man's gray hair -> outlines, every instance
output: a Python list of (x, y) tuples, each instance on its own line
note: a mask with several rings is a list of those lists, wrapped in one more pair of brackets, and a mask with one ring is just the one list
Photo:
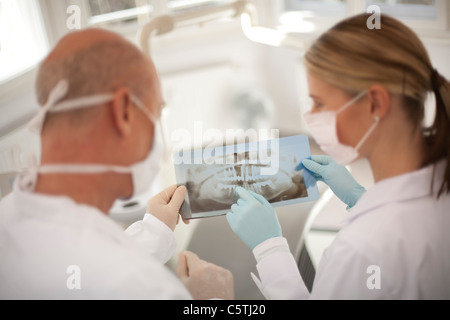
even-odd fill
[(43, 63), (39, 70), (36, 82), (36, 88), (37, 98), (40, 105), (45, 104), (51, 91), (61, 79), (66, 79), (69, 83), (69, 91), (64, 100), (76, 98), (90, 95), (106, 93), (112, 93), (121, 87), (127, 87), (133, 94), (142, 99), (148, 94), (153, 91), (154, 80), (149, 69), (145, 68), (148, 64), (146, 62), (147, 59), (139, 49), (130, 43), (123, 41), (106, 40), (78, 51), (64, 57), (60, 57), (49, 60)]

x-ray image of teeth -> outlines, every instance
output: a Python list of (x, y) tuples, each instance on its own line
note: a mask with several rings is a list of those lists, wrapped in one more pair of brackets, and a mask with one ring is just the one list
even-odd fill
[[(191, 219), (221, 215), (226, 214), (237, 200), (236, 193), (236, 188), (241, 187), (261, 195), (275, 207), (316, 200), (319, 196), (316, 182), (308, 172), (295, 170), (302, 160), (310, 157), (308, 137), (303, 136), (292, 137), (279, 139), (279, 149), (276, 153), (276, 163), (278, 170), (267, 170), (274, 167), (274, 163), (259, 161), (257, 152), (249, 152), (248, 148), (242, 149), (237, 148), (232, 152), (225, 154), (219, 152), (213, 154), (220, 154), (219, 159), (209, 158), (203, 159), (202, 164), (186, 164), (176, 165), (177, 184), (187, 186), (188, 194), (181, 210), (184, 218)], [(276, 172), (272, 175), (267, 175), (268, 172)], [(248, 150), (238, 152), (235, 150)]]
[(278, 174), (267, 176), (261, 174), (261, 169), (269, 166), (260, 164), (252, 164), (248, 157), (248, 153), (244, 154), (235, 154), (235, 159), (244, 159), (235, 164), (229, 165), (190, 165), (187, 169), (187, 186), (189, 191), (189, 197), (192, 213), (196, 213), (217, 210), (228, 210), (235, 201), (236, 188), (240, 186), (263, 196), (270, 202), (277, 202), (309, 196), (307, 190), (302, 173), (294, 171), (299, 162), (295, 156), (281, 156)]

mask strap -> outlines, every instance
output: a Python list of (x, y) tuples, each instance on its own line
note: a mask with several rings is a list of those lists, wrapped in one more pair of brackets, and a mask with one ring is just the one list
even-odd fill
[(370, 129), (365, 135), (355, 148), (358, 152), (359, 150), (367, 140), (376, 128), (378, 125), (380, 121), (380, 117), (378, 116), (375, 117), (375, 122)]
[(168, 145), (166, 133), (163, 126), (162, 120), (160, 118), (160, 125), (159, 125), (161, 141), (163, 145), (163, 161), (166, 162), (170, 161), (172, 149)]
[[(35, 117), (29, 122), (28, 127), (33, 133), (40, 134), (46, 117), (47, 113), (58, 113), (78, 109), (87, 108), (103, 104), (112, 101), (115, 95), (111, 94), (100, 94), (64, 101), (58, 104), (58, 102), (66, 96), (68, 91), (69, 86), (67, 80), (61, 80), (50, 93), (48, 100), (44, 106), (40, 109)], [(132, 94), (131, 99), (135, 105), (145, 113), (153, 123), (157, 122), (156, 118), (145, 108), (140, 100), (133, 95)]]
[(348, 108), (360, 99), (367, 94), (368, 90), (365, 90), (359, 94), (343, 106), (336, 112), (338, 114), (342, 112)]
[(59, 174), (63, 173), (66, 174), (99, 174), (113, 172), (121, 174), (127, 174), (132, 171), (127, 167), (123, 167), (110, 165), (82, 164), (73, 164), (61, 165), (57, 165), (46, 165), (42, 166), (38, 169), (38, 173), (43, 174)]
[(35, 117), (29, 122), (28, 127), (34, 134), (41, 134), (45, 118), (48, 113), (57, 113), (64, 112), (76, 109), (86, 108), (109, 102), (113, 99), (113, 94), (102, 94), (79, 98), (67, 101), (64, 101), (58, 104), (58, 102), (66, 96), (69, 88), (67, 80), (61, 80), (51, 92), (47, 103), (40, 109)]
[(96, 95), (65, 101), (56, 105), (47, 112), (52, 113), (57, 113), (64, 112), (72, 110), (85, 108), (89, 108), (93, 106), (100, 105), (112, 101), (114, 96), (111, 94), (100, 94)]
[(69, 86), (67, 80), (61, 80), (50, 93), (47, 101), (45, 105), (40, 109), (35, 117), (29, 122), (28, 127), (30, 131), (37, 134), (41, 134), (43, 124), (45, 120), (45, 116), (50, 109), (67, 94)]
[[(142, 103), (137, 97), (133, 96), (131, 98), (133, 102), (140, 109), (147, 115), (150, 120), (154, 125), (155, 135), (155, 139), (157, 139), (158, 135), (159, 135), (162, 141), (161, 142), (163, 145), (163, 153), (164, 161), (167, 161), (170, 157), (168, 148), (167, 144), (166, 135), (163, 126), (161, 118), (157, 119), (154, 115), (147, 110)], [(155, 132), (159, 129), (159, 133)], [(153, 142), (156, 143), (156, 141)]]
[[(113, 100), (114, 94), (98, 94), (90, 96), (78, 98), (57, 103), (67, 95), (69, 86), (67, 80), (61, 80), (50, 93), (47, 103), (40, 109), (35, 117), (29, 122), (28, 127), (34, 133), (40, 134), (46, 117), (47, 113), (55, 113), (64, 112), (72, 110), (91, 107), (107, 103)], [(62, 173), (71, 174), (97, 174), (111, 172), (115, 172), (121, 174), (127, 174), (131, 172), (131, 168), (111, 165), (81, 164), (72, 164), (62, 165), (58, 164), (52, 165), (46, 165), (38, 167), (37, 163), (29, 166), (35, 177), (37, 173), (46, 174), (58, 174)], [(131, 94), (131, 101), (147, 115), (150, 121), (156, 125), (158, 122), (157, 118), (149, 112), (138, 98)]]
[(136, 96), (132, 95), (131, 98), (132, 102), (142, 111), (147, 115), (151, 122), (155, 125), (158, 123), (158, 119), (151, 113), (147, 110), (141, 101)]
[[(53, 165), (49, 164), (37, 168), (37, 172), (41, 174), (99, 174), (111, 172), (122, 174), (127, 174), (131, 172), (130, 168), (126, 167), (110, 165), (84, 164), (59, 164)], [(114, 96), (111, 94), (98, 94), (100, 95), (95, 95), (71, 100), (63, 102), (57, 105), (54, 105), (51, 109), (47, 108), (47, 112), (55, 113), (59, 112), (63, 112), (75, 109), (86, 108), (112, 101)], [(158, 123), (158, 120), (147, 110), (139, 99), (133, 95), (131, 97), (132, 102), (147, 115), (152, 123)]]

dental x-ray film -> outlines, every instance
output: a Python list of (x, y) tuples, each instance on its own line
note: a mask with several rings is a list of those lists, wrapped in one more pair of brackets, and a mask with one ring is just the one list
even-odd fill
[(178, 185), (185, 185), (188, 191), (181, 212), (184, 219), (193, 219), (225, 215), (230, 211), (232, 205), (237, 201), (236, 188), (240, 186), (263, 196), (275, 207), (317, 200), (319, 195), (315, 179), (305, 170), (297, 171), (295, 170), (302, 160), (311, 157), (309, 142), (307, 136), (296, 136), (291, 137), (259, 142), (214, 148), (184, 151), (174, 154), (175, 171)]

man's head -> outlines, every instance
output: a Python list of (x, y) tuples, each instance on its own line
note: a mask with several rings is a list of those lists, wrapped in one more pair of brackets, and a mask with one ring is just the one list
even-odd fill
[[(58, 113), (47, 113), (42, 132), (42, 164), (102, 164), (120, 166), (129, 166), (145, 159), (152, 147), (154, 136), (154, 126), (144, 112), (138, 108), (132, 97), (137, 97), (154, 119), (159, 118), (163, 104), (160, 82), (155, 68), (151, 60), (136, 47), (121, 36), (107, 31), (96, 29), (90, 29), (69, 34), (62, 39), (44, 61), (39, 70), (36, 85), (38, 102), (42, 105), (46, 103), (52, 90), (62, 80), (67, 80), (69, 87), (68, 92), (60, 102), (101, 94), (110, 94), (114, 96), (111, 102), (96, 106)], [(123, 197), (130, 196), (133, 190), (130, 176), (127, 183), (116, 187), (116, 196)]]

